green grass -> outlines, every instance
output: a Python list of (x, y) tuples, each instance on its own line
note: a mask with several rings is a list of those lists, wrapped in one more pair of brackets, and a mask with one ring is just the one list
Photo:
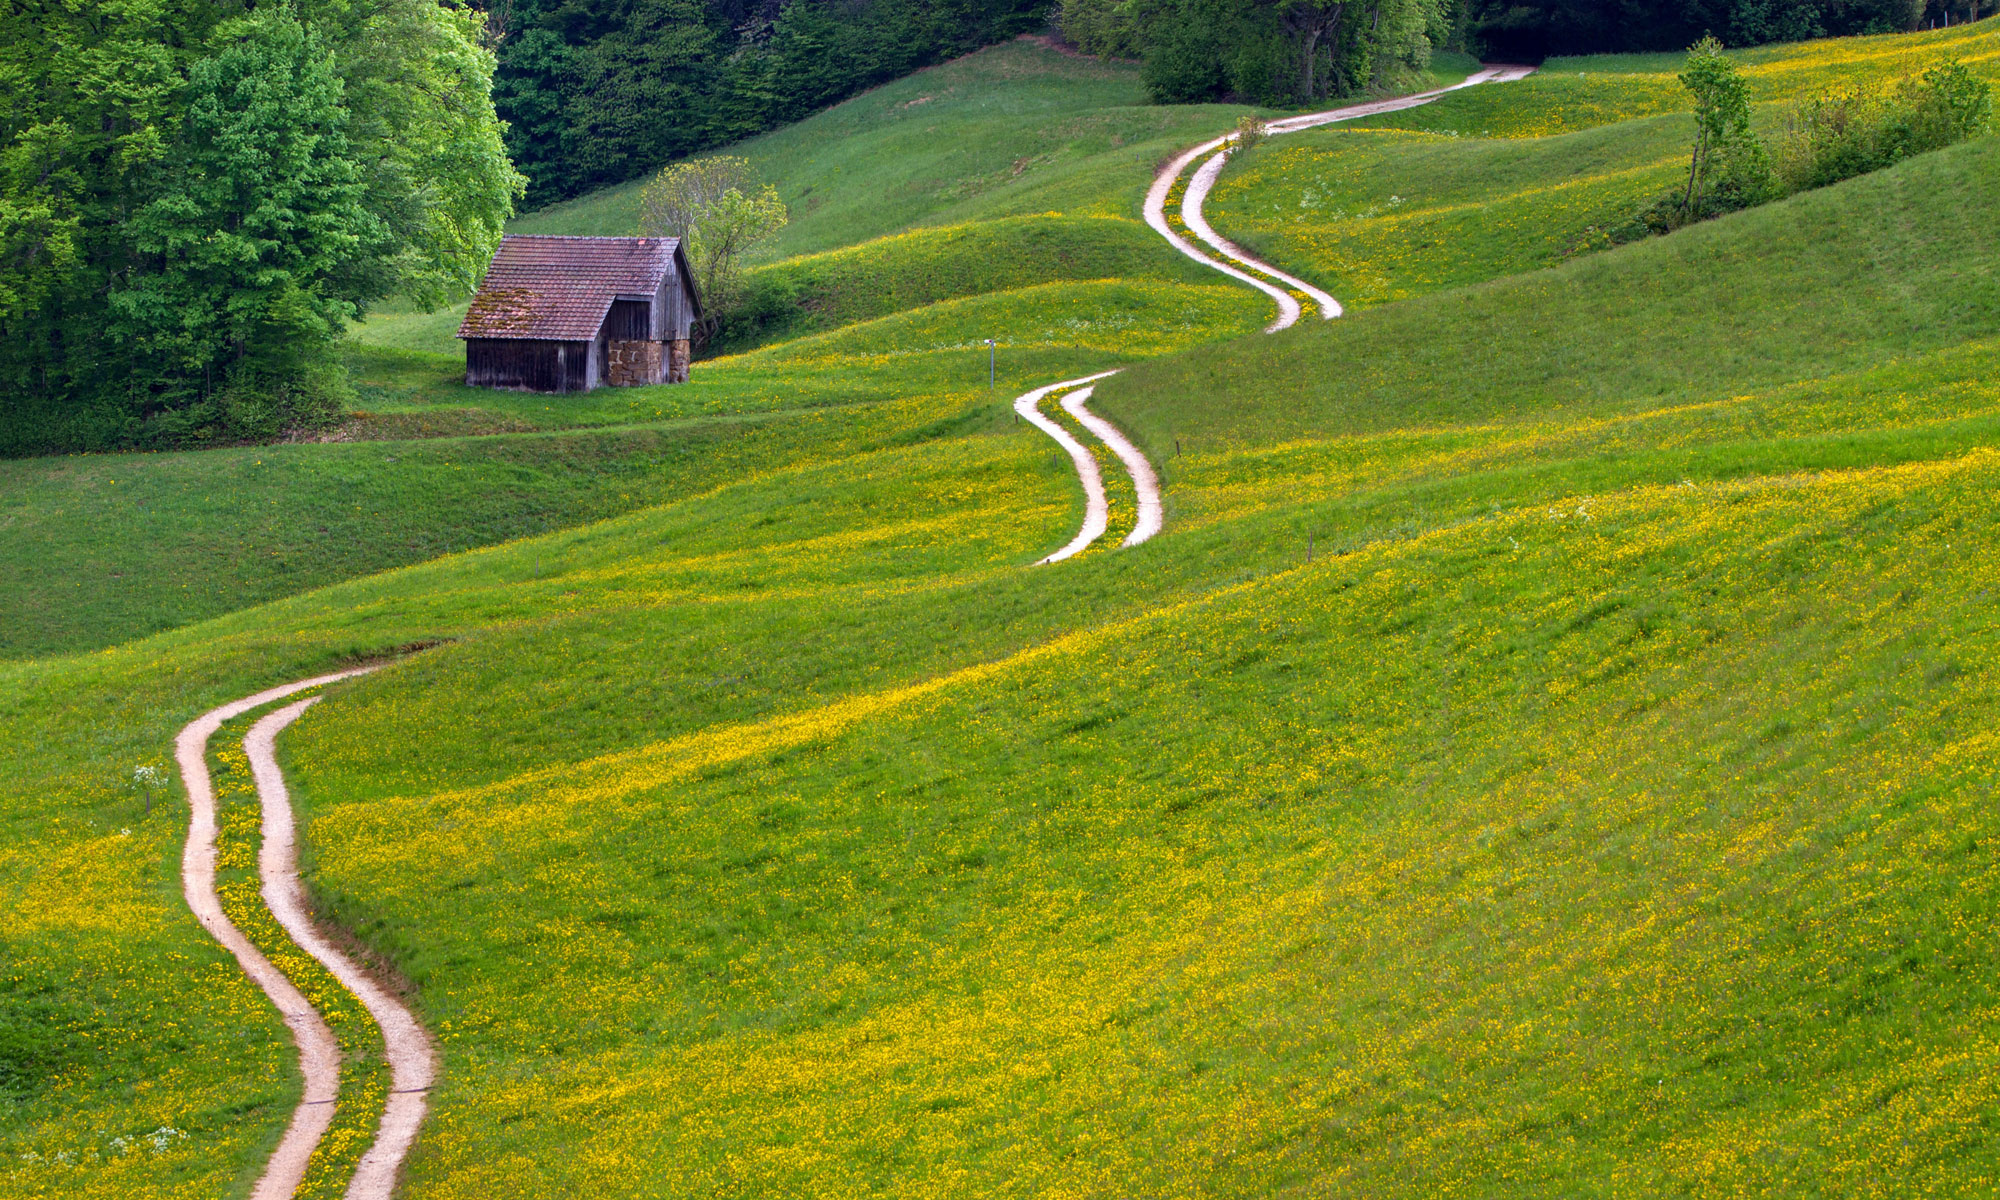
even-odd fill
[[(1255, 442), (1347, 430), (1527, 416), (1598, 414), (1669, 403), (1722, 386), (1749, 387), (1860, 368), (2000, 331), (2000, 248), (1985, 230), (1978, 200), (2000, 174), (2000, 138), (1988, 137), (1828, 191), (1813, 192), (1657, 241), (1571, 262), (1564, 267), (1417, 299), (1334, 323), (1307, 323), (1266, 343), (1238, 340), (1140, 366), (1099, 388), (1103, 403), (1156, 451), (1176, 435), (1212, 442)], [(1784, 270), (1757, 270), (1764, 261), (1783, 262)], [(1412, 378), (1425, 380), (1423, 392), (1411, 394)]]
[[(1583, 414), (1666, 404), (1722, 386), (1752, 386), (1849, 370), (2000, 331), (2000, 250), (1984, 228), (1978, 200), (2000, 167), (2000, 138), (1984, 138), (1851, 183), (1837, 192), (1813, 192), (1622, 252), (1585, 257), (1559, 269), (1428, 296), (1337, 322), (1310, 322), (1267, 342), (1229, 342), (1138, 367), (1099, 388), (1104, 403), (1156, 450), (1174, 435), (1214, 442), (1257, 442), (1343, 430), (1482, 420), (1501, 414)], [(1431, 380), (1422, 394), (1410, 393), (1410, 377)], [(1785, 263), (1785, 270), (1755, 270), (1766, 259)]]
[(939, 355), (976, 358), (985, 350), (977, 334), (991, 332), (1000, 351), (1016, 358), (1032, 347), (1088, 351), (1099, 364), (1142, 359), (1253, 330), (1269, 319), (1266, 301), (1241, 289), (1213, 283), (1154, 283), (1106, 280), (1077, 283), (1055, 283), (945, 302), (835, 331), (786, 342), (724, 363), (731, 365), (770, 361), (800, 364), (825, 363), (828, 370), (853, 370), (853, 362)]
[[(1452, 413), (1423, 404), (1438, 375), (1404, 369), (1401, 404), (1328, 410), (1298, 378), (1200, 373), (1217, 350), (1134, 368), (1102, 402), (1146, 431), (1141, 394), (1233, 430), (1179, 461), (1175, 534), (1145, 551), (1093, 556), (1073, 572), (1004, 570), (1046, 546), (1007, 537), (1002, 446), (855, 462), (603, 530), (565, 555), (573, 606), (555, 627), (495, 630), (365, 685), (300, 732), (294, 759), (313, 786), (321, 884), (361, 926), (380, 925), (463, 1050), (420, 1195), (557, 1192), (612, 1173), (666, 1194), (924, 1193), (946, 1162), (956, 1191), (1267, 1195), (1366, 1179), (1379, 1194), (1481, 1193), (1864, 1190), (1891, 1146), (1908, 1192), (1969, 1187), (1994, 1165), (1962, 1125), (1993, 1104), (1989, 1041), (1965, 1048), (1993, 952), (1975, 932), (2000, 880), (1964, 852), (1991, 823), (1978, 799), (1995, 780), (1980, 711), (1996, 685), (1975, 650), (1996, 632), (1971, 558), (1994, 549), (1995, 347), (1965, 323), (1837, 362), (1714, 354), (1730, 333), (1718, 320), (1685, 331), (1714, 364), (1668, 411), (1645, 376), (1602, 379), (1608, 403), (1545, 405), (1527, 391)], [(1791, 226), (1800, 215), (1777, 207), (1567, 268), (1602, 303), (1672, 256), (1720, 263), (1696, 291), (1713, 310), (1753, 282), (1796, 328), (1821, 265), (1785, 240), (1753, 260), (1699, 244)], [(1818, 195), (1856, 236), (1929, 223), (1987, 175), (1981, 146)], [(1993, 237), (1949, 227), (1968, 268), (1959, 284), (1899, 242), (1904, 287), (1977, 312)], [(1516, 305), (1448, 333), (1466, 356), (1540, 320)], [(630, 649), (673, 632), (689, 662), (657, 675), (632, 672)], [(1284, 341), (1333, 381), (1327, 336)], [(422, 863), (453, 862), (448, 917)], [(380, 753), (414, 737), (453, 768)], [(545, 644), (564, 646), (564, 669), (521, 674)], [(1316, 529), (1333, 561), (1304, 570), (1302, 534)], [(488, 567), (484, 595), (507, 597), (505, 552)]]
[[(142, 808), (126, 781), (204, 707), (365, 654), (432, 646), (333, 693), (285, 737), (315, 896), (410, 977), (444, 1055), (432, 1119), (403, 1187), (410, 1197), (649, 1196), (1968, 1195), (1990, 1188), (2000, 1090), (1994, 1008), (1996, 619), (1990, 597), (2000, 465), (2000, 233), (1980, 217), (2000, 153), (1991, 138), (1789, 201), (1526, 275), (1443, 289), (1265, 339), (1256, 298), (1164, 277), (1018, 289), (891, 314), (709, 364), (694, 383), (552, 407), (547, 397), (493, 397), (489, 413), (536, 431), (424, 443), (433, 481), (482, 446), (479, 491), (505, 492), (504, 456), (632, 440), (655, 489), (611, 518), (334, 583), (91, 653), (0, 664), (0, 809), (0, 1194), (63, 1197), (240, 1195), (285, 1119), (290, 1048), (282, 1026), (179, 905), (180, 810)], [(1075, 530), (1080, 498), (1066, 462), (1003, 407), (1019, 387), (1094, 368), (1123, 349), (1137, 357), (1095, 402), (1150, 448), (1170, 488), (1167, 533), (1145, 546), (1029, 569)], [(369, 425), (471, 420), (434, 357), (373, 351)], [(306, 447), (266, 479), (249, 451), (102, 461), (160, 471), (232, 463), (239, 497), (310, 492), (325, 464), (412, 449), (380, 442)], [(126, 505), (102, 478), (63, 538), (113, 540)], [(1535, 149), (1486, 159), (1497, 192), (1516, 195), (1547, 167)], [(995, 396), (971, 338), (1013, 327)], [(1374, 136), (1445, 189), (1428, 141)], [(42, 509), (31, 479), (0, 531)]]
[[(1457, 92), (1431, 105), (1356, 122), (1349, 128), (1392, 128), (1444, 133), (1467, 137), (1543, 137), (1642, 117), (1689, 111), (1686, 95), (1677, 79), (1686, 59), (1681, 53), (1553, 58), (1528, 79), (1499, 88), (1475, 88)], [(2000, 78), (2000, 26), (1990, 19), (1977, 24), (1912, 34), (1822, 40), (1731, 51), (1748, 82), (1752, 102), (1765, 103), (1799, 99), (1824, 90), (1881, 86), (1924, 70), (1947, 58), (1957, 58), (1984, 78)]]
[(1284, 137), (1241, 156), (1224, 175), (1207, 207), (1212, 224), (1268, 262), (1289, 264), (1332, 292), (1348, 308), (1361, 308), (1547, 267), (1602, 245), (1590, 234), (1621, 224), (1674, 181), (1685, 166), (1686, 118), (1655, 117), (1543, 138), (1457, 140), (1397, 131), (1309, 133)]
[(995, 294), (1062, 281), (1160, 280), (1212, 284), (1214, 272), (1179, 255), (1162, 256), (1157, 235), (1133, 215), (1120, 218), (1017, 217), (912, 231), (834, 251), (788, 259), (750, 272), (749, 287), (788, 301), (781, 315), (756, 332), (761, 341), (822, 331), (922, 308), (943, 301)]
[(359, 346), (374, 349), (434, 354), (458, 358), (461, 377), (463, 373), (463, 345), (456, 337), (468, 304), (462, 302), (433, 312), (395, 311), (393, 306), (371, 313), (366, 320), (355, 324), (351, 330), (350, 341)]
[[(761, 179), (776, 185), (793, 218), (764, 253), (771, 260), (837, 249), (915, 228), (1045, 213), (1133, 218), (1132, 188), (1142, 193), (1156, 164), (1171, 152), (1232, 125), (1245, 108), (1234, 106), (1155, 106), (1148, 103), (1136, 68), (1067, 56), (1025, 40), (992, 48), (894, 81), (811, 118), (740, 144), (729, 151), (747, 158)], [(628, 235), (637, 230), (639, 181), (518, 217), (510, 228), (521, 233)]]
[[(1683, 55), (1643, 55), (1552, 60), (1526, 81), (1459, 92), (1424, 108), (1279, 138), (1233, 161), (1213, 193), (1208, 215), (1225, 236), (1327, 288), (1350, 308), (1361, 308), (1556, 265), (1609, 244), (1608, 231), (1622, 225), (1684, 178), (1692, 132), (1686, 96), (1677, 79)], [(1955, 55), (1989, 79), (2000, 80), (2000, 27), (1986, 23), (1974, 29), (1808, 43), (1735, 53), (1758, 101), (1756, 120), (1768, 135), (1781, 126), (1784, 102), (1831, 86), (1881, 86)]]
[(702, 423), (679, 429), (642, 428), (576, 435), (271, 446), (152, 457), (102, 456), (0, 463), (0, 543), (17, 556), (18, 568), (0, 575), (0, 605), (10, 616), (0, 628), (0, 656), (20, 657), (108, 645), (334, 582), (601, 518), (725, 480), (750, 445), (775, 436), (797, 455), (827, 430), (808, 426), (774, 431), (739, 423)]
[[(349, 362), (357, 413), (337, 434), (354, 443), (0, 464), (0, 598), (17, 618), (0, 631), (0, 656), (94, 648), (345, 579), (608, 516), (698, 492), (761, 463), (806, 461), (956, 420), (971, 396), (987, 391), (986, 337), (999, 341), (998, 386), (1016, 392), (1054, 378), (1257, 328), (1260, 302), (1162, 249), (1137, 213), (1156, 160), (1187, 140), (1233, 122), (1237, 110), (1148, 107), (1134, 69), (1082, 61), (1024, 42), (995, 48), (877, 90), (743, 149), (794, 196), (795, 220), (760, 278), (789, 291), (793, 300), (758, 352), (698, 363), (692, 385), (549, 396), (463, 387), (457, 313), (384, 310), (358, 327)], [(620, 202), (615, 192), (521, 219), (524, 231), (624, 232), (587, 215)], [(804, 254), (800, 250), (869, 239), (844, 249)]]

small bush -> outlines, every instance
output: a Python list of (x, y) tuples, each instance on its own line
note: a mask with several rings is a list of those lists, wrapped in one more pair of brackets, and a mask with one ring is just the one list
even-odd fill
[(1269, 137), (1269, 133), (1265, 122), (1253, 114), (1247, 114), (1239, 120), (1228, 148), (1229, 155), (1233, 158), (1239, 153), (1253, 149)]
[(1715, 39), (1706, 39), (1690, 51), (1688, 69), (1680, 78), (1696, 100), (1697, 131), (1688, 185), (1660, 196), (1625, 223), (1604, 231), (1607, 242), (1618, 244), (1672, 231), (1685, 225), (1882, 169), (1912, 156), (1957, 144), (1983, 132), (1992, 122), (1992, 88), (1956, 60), (1948, 60), (1885, 91), (1826, 92), (1791, 105), (1774, 152), (1750, 133), (1747, 91)]
[(1956, 144), (1978, 134), (1991, 122), (1991, 87), (1954, 59), (1901, 82), (1886, 92), (1853, 91), (1821, 94), (1791, 105), (1775, 156), (1776, 177), (1782, 195), (1809, 190), (1890, 166), (1911, 156)]

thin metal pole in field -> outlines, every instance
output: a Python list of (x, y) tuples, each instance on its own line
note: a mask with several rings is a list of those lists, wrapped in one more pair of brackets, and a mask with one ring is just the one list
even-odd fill
[(989, 338), (984, 340), (989, 348), (989, 390), (996, 390), (997, 355), (996, 339)]

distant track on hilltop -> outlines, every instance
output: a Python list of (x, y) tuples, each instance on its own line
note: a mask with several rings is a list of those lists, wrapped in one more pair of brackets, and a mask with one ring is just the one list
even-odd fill
[[(1181, 254), (1265, 292), (1278, 304), (1279, 315), (1265, 331), (1273, 333), (1292, 326), (1302, 317), (1303, 307), (1293, 292), (1302, 293), (1318, 307), (1324, 320), (1339, 317), (1344, 311), (1337, 298), (1255, 257), (1217, 233), (1206, 220), (1203, 207), (1238, 135), (1230, 133), (1193, 147), (1170, 162), (1155, 179), (1145, 199), (1144, 213), (1147, 223)], [(1483, 84), (1519, 81), (1534, 73), (1533, 66), (1483, 65), (1481, 69), (1459, 84), (1426, 92), (1274, 120), (1265, 124), (1267, 134), (1278, 135), (1424, 106), (1450, 93)], [(1213, 253), (1204, 253), (1173, 228), (1166, 215), (1166, 205), (1177, 184), (1195, 162), (1207, 156), (1188, 181), (1180, 207), (1183, 224)]]
[[(1195, 146), (1173, 159), (1154, 179), (1143, 205), (1144, 220), (1178, 252), (1272, 297), (1279, 314), (1264, 331), (1273, 334), (1296, 324), (1305, 313), (1300, 294), (1317, 307), (1323, 319), (1339, 318), (1344, 311), (1338, 300), (1324, 291), (1253, 256), (1215, 232), (1202, 209), (1238, 135), (1232, 132)], [(1118, 373), (1114, 370), (1033, 389), (1014, 400), (1015, 411), (1062, 446), (1072, 459), (1085, 492), (1085, 517), (1077, 534), (1067, 545), (1038, 561), (1037, 565), (1063, 561), (1086, 549), (1108, 529), (1109, 506), (1095, 454), (1069, 431), (1041, 411), (1040, 403), (1050, 395), (1068, 391), (1061, 405), (1084, 429), (1104, 442), (1127, 468), (1138, 499), (1137, 520), (1122, 546), (1135, 546), (1148, 540), (1163, 528), (1164, 512), (1156, 472), (1144, 455), (1110, 423), (1086, 408), (1096, 381)], [(1424, 106), (1449, 93), (1482, 84), (1518, 81), (1534, 73), (1534, 67), (1488, 64), (1459, 84), (1416, 94), (1279, 119), (1265, 124), (1267, 133), (1277, 135)], [(1202, 160), (1187, 182), (1180, 206), (1181, 220), (1202, 246), (1185, 239), (1167, 218), (1167, 204), (1180, 180), (1198, 160)]]
[[(252, 1200), (290, 1200), (303, 1180), (314, 1151), (332, 1121), (339, 1096), (342, 1052), (332, 1030), (303, 994), (226, 916), (215, 888), (218, 822), (217, 806), (206, 757), (209, 740), (225, 722), (298, 693), (372, 672), (379, 664), (318, 676), (274, 688), (211, 710), (184, 727), (176, 741), (176, 760), (189, 798), (191, 817), (182, 870), (186, 901), (205, 928), (235, 956), (243, 970), (271, 1000), (294, 1035), (306, 1086), (291, 1120), (252, 1191)], [(427, 1108), (426, 1096), (435, 1079), (435, 1056), (429, 1035), (402, 1001), (335, 947), (311, 920), (297, 873), (295, 824), (283, 775), (275, 759), (275, 737), (320, 698), (315, 695), (262, 717), (244, 740), (262, 810), (261, 895), (270, 912), (296, 944), (320, 962), (366, 1008), (382, 1032), (393, 1079), (373, 1143), (357, 1165), (345, 1193), (349, 1200), (387, 1200)]]

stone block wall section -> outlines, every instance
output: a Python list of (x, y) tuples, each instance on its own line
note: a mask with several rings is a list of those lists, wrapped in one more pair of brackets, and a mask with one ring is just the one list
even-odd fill
[(669, 354), (665, 381), (671, 383), (684, 383), (688, 381), (691, 358), (691, 344), (689, 339), (680, 339), (667, 343)]
[(664, 379), (664, 343), (646, 340), (625, 341), (612, 339), (608, 344), (607, 382), (613, 386), (633, 386), (659, 383)]

